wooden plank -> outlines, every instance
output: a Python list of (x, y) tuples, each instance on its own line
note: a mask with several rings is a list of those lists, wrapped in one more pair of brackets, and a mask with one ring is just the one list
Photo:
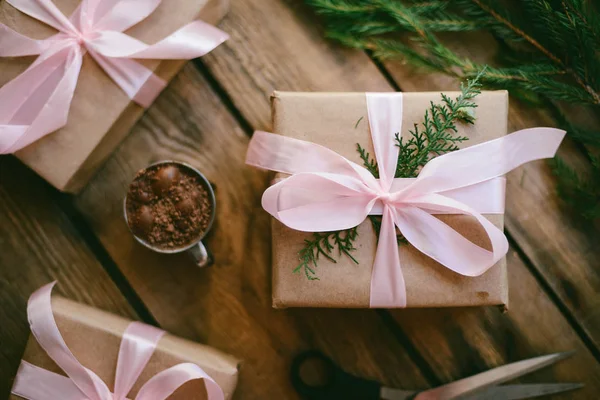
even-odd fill
[[(260, 197), (269, 180), (268, 175), (244, 164), (248, 138), (195, 67), (191, 63), (160, 97), (133, 132), (92, 183), (77, 199), (77, 204), (116, 263), (161, 325), (171, 332), (215, 346), (244, 359), (237, 398), (296, 398), (288, 381), (290, 359), (300, 350), (315, 347), (323, 350), (351, 371), (395, 386), (422, 387), (428, 385), (406, 353), (405, 349), (376, 313), (365, 310), (356, 312), (339, 310), (298, 310), (278, 311), (271, 309), (270, 266), (270, 220), (260, 207)], [(207, 242), (216, 259), (216, 265), (206, 270), (197, 269), (185, 256), (159, 256), (135, 243), (123, 221), (122, 202), (127, 185), (137, 170), (156, 160), (174, 158), (185, 161), (199, 168), (216, 187), (218, 216), (215, 228)]]
[[(598, 230), (581, 222), (580, 218), (561, 202), (556, 193), (556, 179), (547, 162), (540, 161), (526, 164), (508, 175), (506, 213), (506, 229), (535, 268), (543, 277), (589, 338), (593, 341), (596, 348), (600, 348), (600, 314), (598, 310), (598, 293), (600, 289), (600, 248), (598, 244)], [(457, 87), (457, 81), (442, 74), (422, 74), (398, 62), (386, 62), (386, 67), (402, 89), (407, 91), (446, 90)], [(527, 106), (512, 98), (509, 113), (509, 132), (536, 126), (552, 126), (556, 123), (545, 110)], [(494, 57), (496, 45), (491, 38), (484, 35), (470, 35), (467, 41), (454, 41), (449, 44), (459, 53), (474, 57), (482, 63)], [(572, 142), (566, 139), (557, 154), (578, 171), (586, 171), (589, 164)], [(576, 122), (585, 124), (592, 121), (593, 116), (587, 115), (584, 120), (583, 115)]]
[(0, 162), (0, 305), (0, 344), (0, 398), (7, 398), (29, 335), (26, 311), (27, 300), (31, 293), (42, 285), (55, 280), (60, 282), (55, 291), (69, 298), (129, 317), (135, 317), (135, 312), (110, 278), (57, 202), (58, 193), (12, 157), (1, 157)]
[(271, 127), (271, 114), (269, 98), (273, 90), (288, 91), (392, 91), (391, 87), (365, 54), (340, 47), (324, 40), (322, 34), (314, 23), (316, 19), (298, 2), (275, 0), (252, 1), (248, 0), (237, 0), (231, 4), (231, 12), (220, 26), (231, 35), (230, 40), (200, 60), (229, 94), (232, 102), (254, 129), (267, 129)]
[(556, 397), (567, 399), (590, 399), (600, 392), (600, 366), (580, 338), (570, 327), (564, 317), (536, 282), (517, 254), (511, 250), (508, 255), (510, 294), (513, 307), (505, 314), (494, 308), (480, 308), (413, 310), (393, 311), (394, 317), (413, 341), (414, 345), (442, 381), (447, 382), (483, 371), (493, 367), (539, 355), (572, 350), (577, 351), (573, 357), (554, 366), (524, 377), (518, 380), (526, 383), (553, 382), (585, 382), (585, 389)]
[[(270, 127), (270, 114), (267, 97), (271, 89), (299, 90), (362, 90), (381, 91), (392, 90), (382, 77), (374, 77), (374, 66), (368, 62), (364, 54), (348, 52), (322, 40), (320, 30), (312, 24), (312, 16), (299, 6), (277, 1), (262, 2), (260, 9), (247, 1), (240, 0), (233, 5), (232, 12), (224, 22), (224, 27), (232, 36), (232, 40), (203, 59), (203, 63), (223, 87), (233, 103), (253, 128), (262, 129)], [(530, 330), (527, 337), (538, 335), (537, 324), (544, 316), (535, 308), (527, 307), (522, 303), (540, 301), (549, 307), (552, 303), (522, 262), (511, 255), (511, 278), (524, 276), (520, 289), (524, 297), (515, 300), (511, 314), (518, 313), (514, 318), (531, 322), (523, 329)], [(567, 321), (554, 311), (546, 322), (540, 326), (553, 326), (560, 331), (571, 332), (569, 337), (575, 347), (581, 348), (584, 362), (576, 366), (577, 372), (585, 381), (592, 381), (596, 378), (597, 366), (587, 350), (578, 342)], [(490, 334), (488, 329), (484, 330), (470, 318), (457, 321), (462, 330), (471, 334), (455, 346), (475, 346), (474, 340), (480, 335), (486, 336)], [(426, 325), (425, 329), (430, 337), (444, 338), (450, 333), (442, 326), (444, 322), (437, 320)], [(481, 356), (486, 357), (489, 353), (506, 354), (511, 351), (512, 342), (498, 340)], [(517, 357), (528, 357), (543, 351), (553, 351), (553, 348), (528, 347), (525, 343), (518, 353), (510, 353)], [(441, 381), (451, 378), (441, 367), (433, 364), (433, 372)], [(414, 344), (422, 340), (416, 331), (408, 331), (408, 336)], [(539, 205), (544, 204), (539, 197), (537, 205), (527, 202), (529, 211), (539, 209)], [(558, 378), (567, 379), (569, 374), (562, 376), (566, 369), (559, 369), (556, 373)], [(348, 70), (359, 71), (355, 80), (348, 76)], [(463, 376), (470, 371), (453, 371), (453, 377)], [(550, 195), (551, 190), (547, 188), (547, 200), (556, 203), (556, 198)], [(509, 194), (509, 210), (514, 203), (513, 194)], [(537, 165), (535, 170), (547, 171), (546, 167)], [(447, 357), (447, 352), (439, 351), (439, 358)], [(419, 315), (423, 310), (413, 310), (410, 315)], [(498, 328), (504, 331), (509, 328), (506, 323)], [(468, 357), (461, 353), (463, 361), (468, 363)], [(261, 24), (251, 24), (252, 20), (261, 20)], [(431, 349), (439, 349), (431, 340)], [(315, 53), (313, 48), (327, 50)], [(515, 185), (515, 178), (511, 176), (511, 185)], [(458, 356), (450, 359), (460, 363)], [(262, 18), (262, 14), (268, 14), (270, 18)], [(321, 76), (321, 71), (326, 71), (326, 77)], [(448, 315), (442, 310), (437, 312)]]

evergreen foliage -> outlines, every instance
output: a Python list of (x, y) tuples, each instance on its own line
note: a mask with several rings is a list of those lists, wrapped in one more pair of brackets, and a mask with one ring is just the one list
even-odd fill
[[(600, 109), (600, 16), (597, 2), (582, 0), (306, 0), (324, 19), (328, 36), (348, 46), (366, 50), (379, 59), (399, 58), (430, 71), (440, 72), (459, 78), (474, 77), (483, 66), (471, 58), (456, 54), (439, 38), (447, 32), (462, 32), (485, 31), (491, 33), (501, 46), (495, 66), (488, 67), (480, 81), (488, 88), (509, 89), (512, 94), (538, 104), (551, 104), (558, 123), (580, 144), (591, 162), (600, 150), (600, 133), (576, 126), (562, 115), (557, 104), (566, 102)], [(584, 178), (560, 161), (554, 169), (560, 181), (559, 193), (587, 217), (593, 219), (600, 218), (600, 165), (592, 161), (592, 173)]]

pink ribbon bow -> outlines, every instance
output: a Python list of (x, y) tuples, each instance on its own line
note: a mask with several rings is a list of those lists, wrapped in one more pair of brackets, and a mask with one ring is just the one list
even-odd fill
[[(480, 213), (504, 213), (504, 174), (528, 161), (553, 157), (566, 132), (551, 128), (537, 128), (522, 130), (498, 139), (436, 157), (424, 166), (417, 178), (394, 178), (399, 150), (394, 141), (394, 133), (401, 132), (402, 120), (403, 98), (401, 93), (366, 93), (369, 123), (380, 179), (376, 179), (363, 167), (320, 145), (264, 132), (255, 132), (250, 144), (246, 163), (254, 166), (292, 175), (266, 189), (262, 199), (263, 208), (289, 228), (309, 232), (324, 232), (342, 230), (357, 226), (369, 215), (382, 215), (381, 229), (371, 278), (370, 307), (405, 307), (407, 303), (405, 283), (402, 274), (396, 237), (396, 226), (410, 244), (420, 251), (456, 273), (467, 276), (481, 275), (499, 261), (508, 252), (508, 244), (503, 232), (486, 219)], [(491, 244), (491, 251), (474, 244), (431, 214), (462, 214), (474, 217), (485, 231)]]
[(148, 45), (122, 32), (146, 18), (161, 4), (162, 0), (84, 0), (69, 19), (49, 0), (5, 0), (22, 12), (57, 29), (59, 33), (43, 40), (35, 40), (22, 35), (0, 24), (0, 57), (40, 55), (28, 69), (0, 89), (0, 154), (12, 153), (65, 125), (85, 52), (89, 53), (118, 86), (134, 101), (147, 108), (167, 84), (147, 68), (132, 59), (192, 59), (208, 53), (228, 38), (227, 34), (208, 24), (198, 20), (191, 22), (164, 39), (153, 45)]
[[(66, 373), (68, 377), (51, 372), (22, 360), (11, 393), (29, 400), (59, 399), (64, 400), (126, 400), (127, 395), (150, 359), (158, 342), (165, 332), (157, 328), (137, 322), (132, 322), (125, 331), (121, 343), (116, 370), (114, 393), (111, 393), (106, 384), (92, 371), (80, 364), (68, 348), (59, 331), (53, 316), (51, 304), (51, 292), (55, 282), (44, 286), (32, 294), (28, 303), (28, 317), (32, 332), (38, 342), (54, 362)], [(183, 363), (162, 371), (147, 381), (140, 389), (134, 400), (163, 400), (168, 398), (172, 393), (186, 382), (197, 379), (204, 380), (209, 400), (224, 400), (224, 395), (218, 384), (197, 365), (190, 363)]]

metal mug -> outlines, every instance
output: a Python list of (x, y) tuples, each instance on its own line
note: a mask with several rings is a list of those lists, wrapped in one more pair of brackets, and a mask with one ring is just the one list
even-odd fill
[(196, 175), (200, 180), (207, 192), (211, 206), (211, 215), (207, 227), (201, 235), (192, 243), (183, 247), (175, 249), (163, 249), (155, 246), (142, 239), (135, 234), (129, 224), (127, 209), (127, 198), (129, 191), (126, 194), (124, 200), (124, 213), (125, 221), (130, 231), (136, 240), (138, 242), (147, 248), (156, 252), (164, 254), (178, 254), (184, 252), (191, 256), (198, 267), (207, 267), (213, 264), (214, 260), (212, 254), (202, 241), (211, 228), (215, 219), (216, 209), (216, 201), (214, 192), (210, 183), (202, 173), (187, 163), (170, 160), (162, 160), (149, 165), (146, 169), (164, 164), (175, 165), (188, 170)]

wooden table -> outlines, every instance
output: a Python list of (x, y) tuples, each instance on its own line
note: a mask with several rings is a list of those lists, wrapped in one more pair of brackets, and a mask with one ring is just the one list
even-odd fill
[[(0, 160), (0, 398), (7, 396), (29, 333), (25, 312), (27, 298), (33, 290), (54, 279), (61, 281), (57, 291), (70, 298), (163, 327), (173, 333), (214, 346), (245, 359), (236, 399), (297, 399), (288, 381), (288, 367), (293, 354), (308, 348), (320, 349), (353, 373), (403, 388), (426, 388), (524, 358), (564, 350), (576, 349), (574, 358), (527, 377), (524, 381), (585, 382), (586, 389), (557, 398), (596, 399), (600, 391), (600, 242), (597, 228), (580, 223), (555, 196), (555, 181), (546, 162), (534, 162), (509, 174), (506, 231), (512, 247), (508, 255), (511, 304), (508, 314), (492, 308), (376, 311), (372, 310), (294, 309), (279, 311), (270, 308), (270, 218), (260, 208), (260, 198), (270, 176), (244, 165), (246, 147), (253, 129), (271, 129), (269, 95), (273, 90), (336, 91), (445, 90), (455, 88), (457, 83), (442, 76), (419, 75), (400, 63), (377, 65), (364, 53), (347, 50), (324, 40), (313, 15), (298, 2), (279, 0), (235, 0), (222, 28), (231, 34), (231, 40), (201, 60), (189, 63), (153, 105), (91, 183), (76, 197), (60, 194), (10, 156)], [(184, 257), (160, 257), (133, 242), (122, 217), (121, 204), (126, 186), (137, 170), (154, 161), (168, 158), (180, 159), (200, 168), (216, 186), (219, 213), (217, 223), (208, 241), (218, 263), (208, 270), (198, 270)], [(512, 101), (510, 113), (510, 130), (554, 123), (547, 114)], [(456, 43), (458, 48), (484, 58), (493, 53), (494, 43)], [(585, 170), (587, 162), (568, 140), (561, 148), (561, 157)]]

